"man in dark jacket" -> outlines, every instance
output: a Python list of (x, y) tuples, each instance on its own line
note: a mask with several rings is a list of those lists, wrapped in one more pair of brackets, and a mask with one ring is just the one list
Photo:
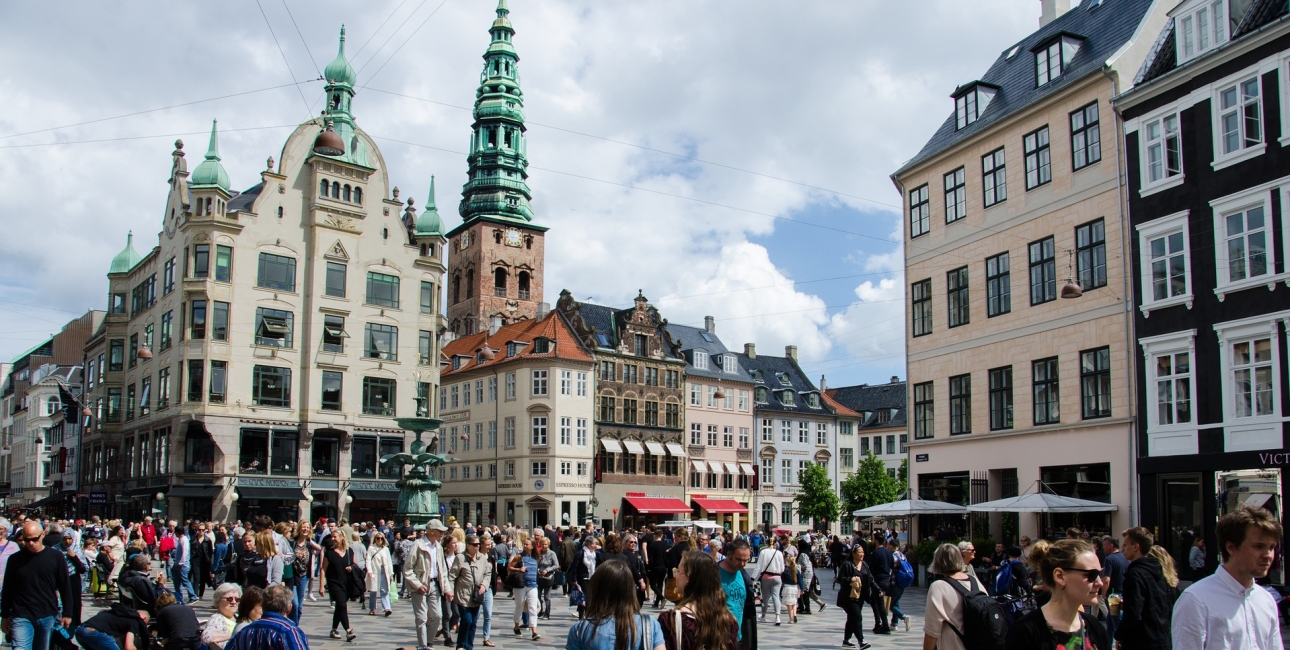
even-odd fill
[(1173, 602), (1159, 562), (1148, 553), (1155, 541), (1152, 535), (1146, 528), (1136, 527), (1124, 531), (1122, 549), (1124, 556), (1130, 563), (1123, 579), (1123, 590), (1122, 617), (1115, 634), (1115, 639), (1122, 650), (1167, 650), (1172, 647), (1171, 630), (1171, 614)]
[(871, 594), (870, 604), (875, 620), (875, 625), (872, 631), (876, 634), (886, 635), (891, 633), (889, 628), (884, 600), (885, 593), (889, 591), (892, 574), (892, 566), (893, 554), (886, 548), (885, 541), (879, 537), (875, 540), (875, 549), (867, 555), (866, 561), (873, 576), (873, 584), (874, 588)]
[(667, 577), (666, 555), (669, 547), (667, 542), (662, 535), (655, 531), (646, 536), (645, 552), (647, 568), (651, 589), (654, 593), (654, 607), (660, 607), (663, 600), (664, 585)]
[(155, 603), (157, 595), (164, 590), (164, 572), (158, 572), (156, 582), (149, 576), (150, 560), (145, 552), (132, 557), (118, 581), (121, 592), (121, 602), (128, 604), (134, 609), (147, 611), (151, 615), (155, 615), (156, 611)]
[(562, 591), (564, 595), (568, 595), (570, 582), (568, 573), (578, 549), (576, 538), (576, 532), (574, 528), (569, 527), (556, 547), (557, 558), (559, 562), (560, 569), (565, 575), (565, 579), (563, 582)]

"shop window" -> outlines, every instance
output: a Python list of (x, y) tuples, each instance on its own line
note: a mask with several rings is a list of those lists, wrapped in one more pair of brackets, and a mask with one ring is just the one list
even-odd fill
[(311, 471), (312, 476), (321, 476), (334, 477), (339, 475), (339, 465), (340, 437), (330, 435), (316, 435), (311, 442), (311, 452), (312, 456)]
[(351, 475), (356, 478), (375, 478), (377, 469), (377, 439), (373, 437), (355, 437), (351, 444)]
[(241, 433), (239, 467), (239, 474), (253, 474), (262, 475), (268, 473), (269, 463), (269, 434), (268, 430), (250, 429), (244, 429)]

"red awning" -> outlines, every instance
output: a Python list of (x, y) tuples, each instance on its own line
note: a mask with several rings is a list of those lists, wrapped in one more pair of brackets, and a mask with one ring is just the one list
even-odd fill
[(680, 499), (672, 498), (625, 497), (624, 501), (641, 514), (669, 514), (690, 513), (693, 509)]
[(727, 514), (731, 513), (742, 514), (748, 514), (748, 509), (737, 501), (726, 499), (695, 498), (691, 500), (696, 506), (705, 510), (709, 513), (718, 514)]

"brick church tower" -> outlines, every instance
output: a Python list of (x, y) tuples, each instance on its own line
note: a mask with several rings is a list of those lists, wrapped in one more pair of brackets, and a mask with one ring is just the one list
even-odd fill
[(522, 93), (519, 85), (518, 58), (512, 43), (514, 33), (505, 0), (500, 0), (490, 32), (491, 42), (483, 57), (485, 62), (474, 110), (474, 123), (468, 158), (469, 176), (459, 208), (463, 223), (448, 233), (449, 259), (447, 283), (447, 318), (450, 331), (461, 337), (488, 328), (491, 322), (507, 323), (536, 318), (543, 296), (544, 234), (547, 228), (534, 223), (527, 177), (526, 143)]

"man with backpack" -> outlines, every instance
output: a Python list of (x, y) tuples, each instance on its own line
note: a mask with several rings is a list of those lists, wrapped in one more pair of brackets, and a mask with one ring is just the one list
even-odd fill
[(900, 607), (900, 600), (905, 589), (913, 584), (915, 575), (912, 566), (904, 554), (899, 551), (899, 540), (893, 537), (888, 540), (887, 545), (892, 555), (893, 572), (888, 595), (890, 599), (888, 608), (891, 616), (890, 627), (898, 627), (900, 621), (904, 622), (905, 630), (909, 631), (909, 617), (903, 613)]

